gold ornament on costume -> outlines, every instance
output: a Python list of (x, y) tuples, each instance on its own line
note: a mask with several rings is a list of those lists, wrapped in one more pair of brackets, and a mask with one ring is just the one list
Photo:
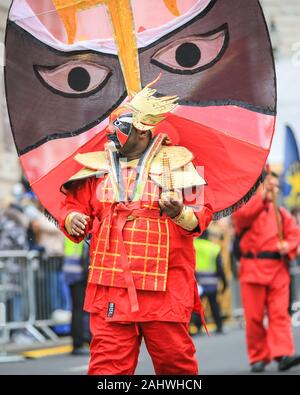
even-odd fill
[(162, 174), (162, 189), (161, 198), (168, 196), (170, 191), (173, 191), (173, 185), (172, 176), (171, 172), (169, 159), (167, 155), (164, 153), (161, 160), (162, 162), (163, 173)]
[(161, 158), (162, 163), (162, 167), (163, 171), (161, 176), (161, 180), (162, 192), (160, 196), (160, 198), (171, 198), (178, 199), (179, 195), (177, 191), (175, 191), (173, 185), (173, 181), (169, 158), (166, 153), (163, 153), (162, 160)]
[(151, 86), (157, 82), (160, 77), (160, 74), (156, 79), (147, 85), (146, 87), (136, 94), (130, 102), (125, 104), (124, 106), (130, 109), (133, 113), (133, 126), (139, 130), (153, 130), (159, 123), (165, 119), (164, 113), (165, 114), (173, 110), (177, 106), (178, 96), (170, 96), (156, 97), (154, 96), (157, 91), (156, 89), (151, 89)]

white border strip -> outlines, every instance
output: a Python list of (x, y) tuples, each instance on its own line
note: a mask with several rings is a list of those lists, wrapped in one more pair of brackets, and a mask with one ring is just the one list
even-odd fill
[[(69, 45), (63, 43), (55, 38), (45, 27), (35, 15), (33, 11), (26, 1), (27, 0), (14, 0), (8, 19), (14, 22), (45, 44), (53, 48), (64, 52), (89, 50), (116, 55), (117, 51), (115, 43), (113, 39), (103, 39), (82, 41)], [(185, 24), (206, 9), (212, 0), (199, 0), (188, 12), (169, 22), (162, 26), (144, 31), (137, 34), (138, 48), (146, 47), (160, 38)]]

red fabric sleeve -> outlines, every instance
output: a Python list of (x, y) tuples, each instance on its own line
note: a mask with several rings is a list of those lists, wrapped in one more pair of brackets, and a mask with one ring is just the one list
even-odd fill
[(235, 226), (237, 233), (240, 233), (243, 229), (252, 227), (250, 226), (258, 216), (262, 211), (262, 210), (268, 206), (268, 202), (264, 202), (260, 193), (259, 192), (250, 199), (250, 201), (233, 214), (233, 222)]
[[(59, 224), (61, 229), (66, 236), (73, 241), (77, 243), (81, 242), (91, 230), (93, 221), (93, 210), (91, 205), (91, 201), (93, 190), (94, 183), (92, 178), (88, 179), (74, 182), (68, 190), (65, 198), (61, 205), (61, 211), (60, 220)], [(86, 228), (85, 234), (82, 236), (72, 236), (66, 231), (65, 226), (65, 221), (67, 217), (71, 212), (78, 212), (90, 216), (90, 220)]]
[(284, 208), (280, 208), (281, 216), (282, 214), (283, 230), (284, 240), (288, 242), (289, 246), (289, 251), (288, 256), (290, 260), (292, 260), (296, 257), (297, 250), (300, 244), (300, 228), (297, 224), (296, 221), (292, 215)]
[(193, 237), (198, 237), (206, 230), (213, 218), (213, 212), (212, 207), (208, 204), (204, 206), (203, 206), (196, 210), (194, 210), (194, 214), (195, 214), (198, 220), (199, 225), (199, 229), (188, 233), (192, 233)]

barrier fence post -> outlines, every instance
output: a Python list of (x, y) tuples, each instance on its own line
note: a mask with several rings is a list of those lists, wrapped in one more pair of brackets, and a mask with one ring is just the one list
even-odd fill
[(0, 363), (21, 362), (25, 360), (25, 358), (21, 355), (8, 355), (5, 346), (9, 341), (9, 332), (6, 327), (6, 308), (4, 303), (0, 301)]

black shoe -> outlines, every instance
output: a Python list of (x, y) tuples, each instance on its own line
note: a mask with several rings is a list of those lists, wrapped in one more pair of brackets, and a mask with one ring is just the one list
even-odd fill
[(225, 334), (222, 328), (219, 328), (215, 330), (214, 334), (217, 335), (224, 335)]
[(82, 346), (84, 347), (73, 348), (72, 352), (71, 353), (72, 355), (81, 356), (89, 356), (90, 354), (90, 350), (86, 347)]
[(300, 355), (295, 355), (291, 356), (284, 356), (280, 359), (278, 367), (279, 372), (280, 371), (285, 371), (295, 366), (300, 365)]
[(268, 364), (264, 361), (260, 361), (253, 363), (251, 366), (251, 372), (255, 373), (259, 373), (264, 372), (265, 368), (265, 366)]

